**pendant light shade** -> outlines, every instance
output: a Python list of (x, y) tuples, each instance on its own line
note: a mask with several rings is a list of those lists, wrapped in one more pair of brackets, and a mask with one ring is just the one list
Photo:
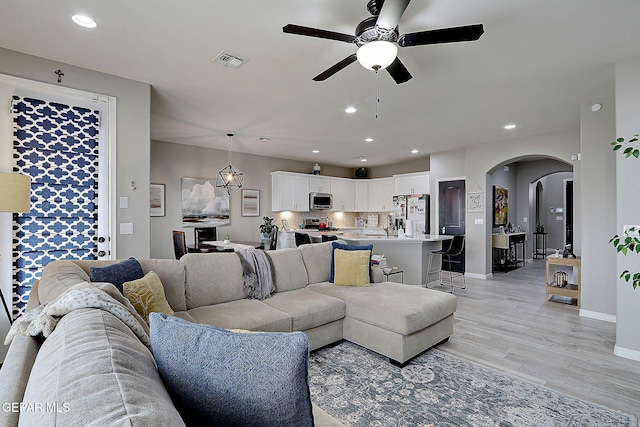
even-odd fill
[(377, 70), (384, 69), (390, 65), (396, 59), (398, 48), (394, 43), (382, 40), (378, 40), (367, 43), (361, 46), (358, 50), (356, 55), (359, 62), (364, 68), (371, 70)]
[(243, 185), (244, 176), (243, 172), (232, 166), (231, 161), (231, 139), (234, 134), (227, 134), (228, 140), (228, 166), (220, 170), (217, 175), (215, 187), (224, 189), (229, 196), (239, 190)]

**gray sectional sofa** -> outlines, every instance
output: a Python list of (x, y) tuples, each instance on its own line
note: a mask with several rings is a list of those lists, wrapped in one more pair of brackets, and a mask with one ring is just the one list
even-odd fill
[[(187, 254), (181, 260), (139, 259), (145, 273), (153, 270), (161, 278), (167, 300), (177, 317), (200, 323), (214, 324), (223, 328), (281, 332), (302, 331), (309, 336), (312, 350), (345, 339), (356, 343), (402, 363), (452, 335), (456, 299), (453, 295), (420, 287), (381, 281), (383, 275), (377, 271), (371, 287), (337, 286), (329, 282), (332, 251), (331, 242), (268, 252), (273, 264), (276, 290), (272, 297), (262, 301), (246, 299), (243, 289), (242, 269), (238, 256), (232, 253)], [(156, 370), (151, 353), (123, 323), (108, 312), (95, 309), (80, 309), (64, 316), (47, 339), (17, 336), (12, 343), (0, 373), (0, 426), (63, 425), (67, 426), (110, 425), (181, 425), (181, 420)], [(34, 284), (28, 308), (52, 301), (72, 285), (89, 280), (88, 272), (91, 266), (102, 266), (116, 261), (56, 261), (46, 267), (39, 283)], [(319, 426), (341, 425), (319, 408), (314, 407), (315, 424)], [(38, 404), (51, 406), (37, 409)]]

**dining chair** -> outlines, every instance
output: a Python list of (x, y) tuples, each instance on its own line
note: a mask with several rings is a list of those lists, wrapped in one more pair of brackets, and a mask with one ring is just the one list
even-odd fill
[(296, 247), (301, 245), (304, 244), (311, 244), (311, 240), (308, 234), (307, 233), (303, 233), (295, 232), (295, 239)]
[(323, 242), (332, 241), (338, 240), (338, 237), (335, 235), (322, 235), (321, 237), (321, 241)]
[(195, 247), (199, 249), (203, 242), (204, 241), (217, 241), (217, 231), (216, 227), (206, 227), (200, 228), (196, 227), (194, 230), (195, 243)]
[(268, 249), (271, 250), (276, 250), (277, 244), (278, 235), (278, 231), (274, 229), (270, 234), (269, 244)]
[(176, 259), (178, 260), (187, 253), (187, 249), (185, 233), (183, 231), (173, 230), (172, 233), (174, 253)]

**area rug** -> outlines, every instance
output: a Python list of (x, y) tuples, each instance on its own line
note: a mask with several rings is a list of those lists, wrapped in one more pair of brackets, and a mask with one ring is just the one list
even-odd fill
[(347, 426), (436, 426), (440, 427), (485, 426), (514, 427), (519, 426), (544, 427), (610, 426), (637, 427), (636, 417), (547, 389), (537, 384), (504, 374), (469, 361), (458, 358), (436, 349), (432, 349), (418, 356), (403, 368), (390, 364), (387, 358), (350, 342), (343, 342), (336, 346), (322, 349), (313, 353), (310, 358), (309, 377), (312, 401)]

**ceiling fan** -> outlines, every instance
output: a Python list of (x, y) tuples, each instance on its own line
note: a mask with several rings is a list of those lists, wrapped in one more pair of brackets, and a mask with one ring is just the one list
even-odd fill
[(367, 9), (373, 16), (365, 19), (356, 26), (355, 35), (347, 34), (290, 24), (284, 26), (283, 31), (287, 33), (334, 40), (355, 44), (359, 47), (357, 51), (313, 78), (314, 81), (323, 81), (357, 60), (366, 68), (377, 71), (386, 68), (393, 79), (399, 84), (409, 81), (412, 76), (397, 56), (397, 46), (406, 47), (455, 42), (478, 40), (484, 31), (482, 24), (464, 26), (424, 31), (399, 35), (398, 27), (400, 19), (411, 0), (370, 0), (367, 4)]

